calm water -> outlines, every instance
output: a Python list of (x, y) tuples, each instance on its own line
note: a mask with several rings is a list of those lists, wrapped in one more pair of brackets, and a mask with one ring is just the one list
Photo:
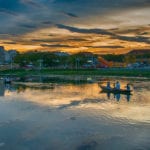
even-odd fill
[[(126, 80), (120, 80), (122, 87), (124, 87), (129, 81), (133, 86), (133, 95), (110, 95), (106, 93), (101, 93), (101, 89), (99, 87), (97, 82), (93, 83), (76, 84), (68, 83), (58, 83), (56, 82), (52, 84), (48, 83), (29, 82), (27, 83), (16, 83), (12, 85), (5, 85), (0, 81), (0, 150), (75, 150), (150, 150), (150, 81)], [(101, 85), (106, 83), (107, 79), (99, 81)], [(113, 80), (111, 80), (112, 84)]]

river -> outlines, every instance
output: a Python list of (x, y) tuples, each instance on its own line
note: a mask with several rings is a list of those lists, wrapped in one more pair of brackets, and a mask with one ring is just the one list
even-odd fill
[(57, 82), (56, 79), (54, 83), (48, 82), (43, 83), (35, 81), (21, 82), (17, 82), (6, 85), (0, 81), (0, 150), (76, 150), (150, 150), (150, 80), (126, 79), (119, 79), (122, 89), (128, 83), (130, 83), (133, 90), (132, 95), (128, 95), (103, 93), (98, 84), (105, 84), (109, 80), (113, 85), (115, 79), (100, 78), (99, 80), (90, 83), (86, 83)]

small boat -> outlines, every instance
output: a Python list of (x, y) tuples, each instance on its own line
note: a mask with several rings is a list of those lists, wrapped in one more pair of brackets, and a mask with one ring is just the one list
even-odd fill
[(10, 78), (5, 78), (4, 81), (5, 84), (11, 84), (11, 82), (12, 82)]
[(108, 93), (121, 94), (127, 94), (131, 95), (132, 90), (120, 89), (120, 90), (113, 88), (108, 89), (106, 86), (104, 86), (100, 85), (100, 86), (102, 90), (101, 92), (104, 93)]
[(88, 83), (93, 83), (94, 82), (92, 78), (90, 77), (88, 77), (87, 80)]

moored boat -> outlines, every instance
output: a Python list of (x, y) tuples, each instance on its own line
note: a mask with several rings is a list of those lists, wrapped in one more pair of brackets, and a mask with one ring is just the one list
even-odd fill
[(8, 77), (4, 79), (4, 83), (7, 84), (11, 84), (11, 82), (12, 82), (10, 78), (8, 78)]

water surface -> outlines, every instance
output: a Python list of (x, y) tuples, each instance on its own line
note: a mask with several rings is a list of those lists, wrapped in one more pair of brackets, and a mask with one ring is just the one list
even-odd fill
[[(120, 80), (122, 88), (129, 82), (132, 84), (133, 91), (132, 95), (117, 95), (105, 93), (101, 93), (101, 90), (97, 82), (80, 84), (58, 82), (50, 83), (29, 82), (21, 83), (15, 83), (11, 85), (5, 85), (0, 81), (0, 149), (5, 150), (80, 150), (119, 150), (117, 149), (126, 150), (150, 150), (150, 81), (134, 80), (127, 80)], [(105, 84), (108, 79), (104, 79), (99, 81), (100, 84)], [(115, 79), (109, 79), (113, 83)]]

